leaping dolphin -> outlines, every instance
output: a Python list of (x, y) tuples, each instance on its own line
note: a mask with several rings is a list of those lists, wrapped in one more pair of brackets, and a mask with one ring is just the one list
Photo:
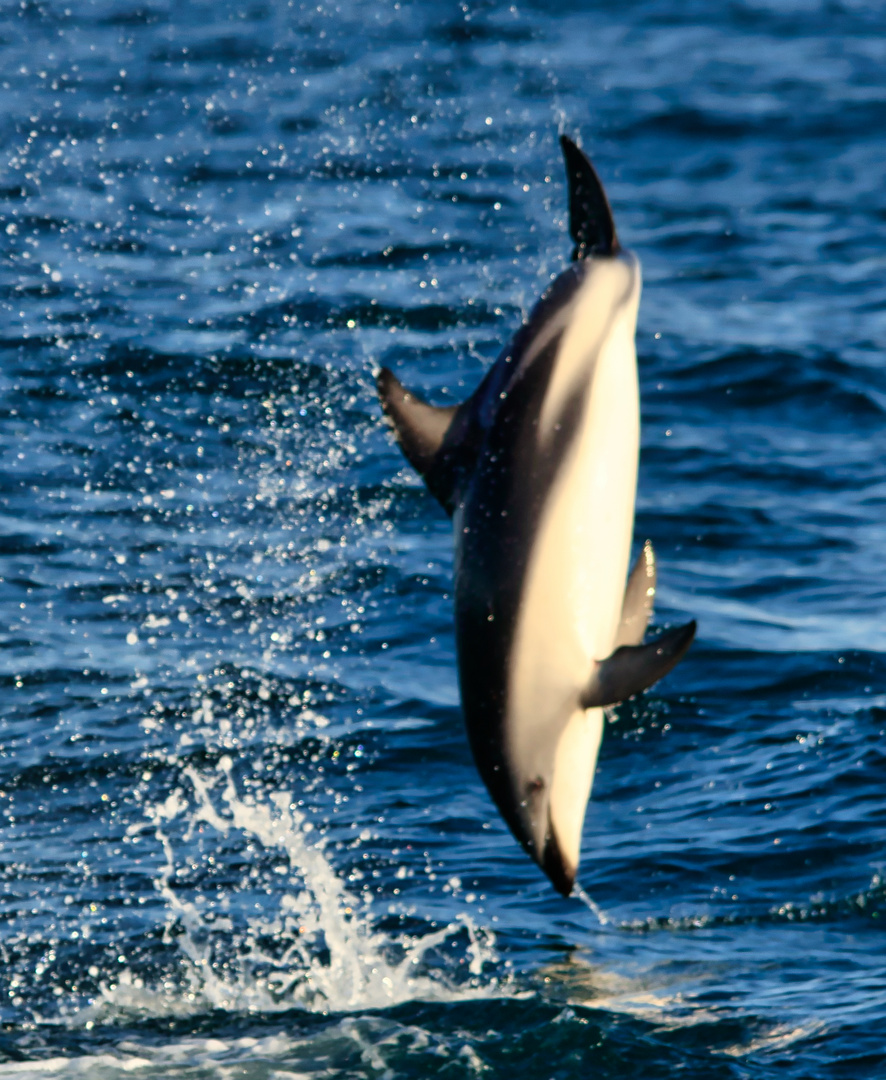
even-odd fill
[(469, 741), (480, 775), (513, 834), (563, 895), (571, 893), (579, 861), (581, 833), (603, 729), (603, 708), (647, 689), (682, 659), (696, 631), (694, 621), (642, 644), (655, 592), (655, 558), (647, 540), (625, 586), (633, 531), (639, 445), (639, 395), (634, 338), (641, 282), (638, 258), (620, 246), (605, 192), (589, 160), (567, 136), (560, 136), (568, 176), (573, 262), (549, 287), (471, 396), (459, 406), (436, 408), (405, 389), (389, 370), (382, 368), (376, 381), (382, 406), (405, 455), (453, 519), (455, 550), (455, 629), (461, 697)]

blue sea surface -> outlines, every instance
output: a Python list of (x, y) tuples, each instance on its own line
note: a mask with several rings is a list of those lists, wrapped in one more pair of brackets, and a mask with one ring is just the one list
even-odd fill
[[(0, 1078), (473, 1078), (865, 1078), (886, 1076), (886, 577), (886, 9), (871, 0), (631, 0), (604, 2), (21, 0), (0, 10)], [(571, 251), (559, 131), (581, 136), (607, 187), (622, 242), (639, 254), (645, 278), (638, 331), (642, 440), (635, 547), (651, 537), (660, 560), (656, 626), (699, 619), (697, 643), (665, 681), (610, 716), (584, 830), (580, 896), (563, 900), (509, 835), (475, 771), (462, 726), (453, 647), (451, 525), (394, 446), (375, 399), (373, 372), (382, 363), (435, 402), (466, 397)]]

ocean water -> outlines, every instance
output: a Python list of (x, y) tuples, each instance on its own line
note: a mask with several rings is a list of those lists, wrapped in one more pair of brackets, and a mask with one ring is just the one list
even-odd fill
[[(882, 356), (886, 332), (886, 12), (870, 0), (768, 0), (542, 3), (25, 0), (0, 7), (0, 1078), (568, 1077), (821, 1078), (886, 1076), (886, 376)], [(638, 338), (643, 423), (636, 543), (650, 536), (659, 556), (658, 626), (697, 617), (700, 633), (686, 661), (648, 694), (616, 710), (608, 724), (584, 831), (581, 898), (561, 899), (506, 832), (474, 769), (462, 728), (454, 664), (450, 524), (402, 459), (380, 418), (371, 373), (381, 363), (439, 403), (467, 395), (570, 251), (558, 131), (580, 135), (607, 186), (621, 237), (645, 268)]]

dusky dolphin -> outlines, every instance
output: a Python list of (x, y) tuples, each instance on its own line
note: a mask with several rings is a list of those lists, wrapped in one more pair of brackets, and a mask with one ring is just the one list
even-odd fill
[(380, 400), (404, 454), (454, 521), (455, 627), (461, 697), (469, 742), (481, 776), (510, 830), (564, 896), (571, 892), (579, 860), (581, 833), (603, 729), (603, 708), (643, 691), (667, 673), (686, 652), (695, 633), (694, 621), (642, 644), (655, 592), (655, 557), (648, 540), (628, 578), (639, 452), (639, 392), (634, 339), (641, 281), (638, 258), (620, 246), (605, 192), (590, 162), (572, 140), (561, 135), (569, 188), (572, 263), (547, 289), (471, 397), (458, 406), (434, 407), (406, 389), (383, 367), (376, 378)]

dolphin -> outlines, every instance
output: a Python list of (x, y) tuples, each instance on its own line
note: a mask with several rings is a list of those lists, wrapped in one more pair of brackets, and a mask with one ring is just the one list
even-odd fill
[(572, 262), (549, 286), (472, 395), (458, 406), (435, 407), (404, 388), (391, 371), (382, 367), (376, 378), (380, 402), (404, 454), (454, 521), (455, 633), (461, 698), (468, 738), (480, 776), (513, 835), (565, 897), (572, 891), (579, 861), (582, 828), (603, 730), (604, 709), (646, 689), (668, 672), (684, 655), (696, 631), (694, 621), (643, 643), (655, 591), (655, 555), (647, 540), (629, 576), (639, 451), (639, 393), (634, 339), (641, 283), (638, 258), (620, 246), (604, 189), (588, 158), (565, 134), (560, 140), (568, 176)]

